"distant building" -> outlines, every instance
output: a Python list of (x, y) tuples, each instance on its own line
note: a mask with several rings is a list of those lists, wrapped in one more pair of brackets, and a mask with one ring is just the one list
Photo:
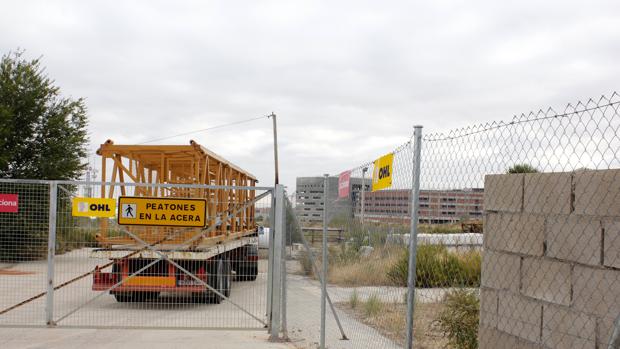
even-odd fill
[[(323, 189), (324, 177), (298, 177), (296, 180), (296, 187), (295, 208), (298, 218), (301, 222), (315, 223), (314, 222), (323, 222), (324, 198), (324, 193)], [(353, 204), (360, 195), (362, 188), (362, 178), (350, 178), (350, 186), (349, 197), (345, 198), (338, 198), (338, 176), (328, 177), (328, 201), (330, 209), (330, 219), (340, 215), (353, 216)], [(370, 179), (366, 179), (366, 190), (369, 191), (371, 183)]]
[[(463, 218), (482, 218), (484, 192), (482, 188), (475, 188), (471, 189), (439, 190), (420, 190), (419, 222), (433, 224), (454, 223)], [(390, 189), (371, 192), (371, 179), (366, 177), (364, 199), (365, 205), (364, 214), (365, 220), (374, 221), (409, 223), (410, 218), (410, 190), (402, 189)], [(304, 223), (319, 223), (323, 221), (324, 203), (323, 189), (324, 177), (298, 177), (296, 183), (295, 209), (299, 220)], [(328, 177), (328, 200), (330, 211), (330, 219), (339, 216), (361, 218), (361, 204), (362, 178), (351, 178), (348, 198), (338, 198), (338, 177)]]
[[(419, 222), (433, 224), (454, 223), (463, 218), (482, 218), (484, 191), (480, 187), (471, 189), (445, 190), (420, 190)], [(409, 221), (411, 208), (410, 190), (381, 190), (383, 191), (369, 192), (365, 193), (365, 206), (364, 213), (365, 219), (383, 221)], [(361, 213), (361, 200), (357, 199), (355, 206), (355, 216), (359, 217)]]

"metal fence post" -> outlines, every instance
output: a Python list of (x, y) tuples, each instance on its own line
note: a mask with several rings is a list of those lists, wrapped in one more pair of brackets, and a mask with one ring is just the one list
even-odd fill
[(365, 176), (368, 169), (368, 167), (364, 167), (362, 170), (362, 181), (361, 200), (361, 223), (363, 227), (364, 222), (365, 208), (364, 209), (365, 203)]
[(284, 189), (282, 185), (278, 184), (275, 187), (275, 228), (274, 233), (273, 256), (272, 296), (271, 305), (270, 340), (274, 341), (279, 339), (279, 334), (281, 327), (281, 298), (282, 276), (282, 265), (281, 261), (282, 255), (282, 244), (284, 240), (283, 233), (284, 235), (284, 218), (283, 216), (284, 212), (283, 208), (284, 202)]
[(49, 326), (54, 326), (53, 316), (54, 306), (54, 258), (55, 254), (56, 232), (57, 202), (57, 182), (51, 181), (49, 184), (50, 188), (49, 193), (48, 243), (47, 266), (47, 282), (46, 284), (47, 290), (45, 311), (46, 315), (46, 324)]
[(288, 204), (286, 196), (283, 196), (282, 217), (282, 226), (281, 243), (282, 247), (281, 249), (282, 253), (281, 264), (281, 330), (283, 335), (283, 339), (288, 340), (287, 315), (287, 288), (286, 281), (287, 275), (286, 262), (287, 258), (286, 249), (286, 237), (288, 233), (288, 226), (286, 221)]
[(413, 349), (414, 304), (415, 300), (416, 259), (417, 245), (419, 196), (420, 184), (420, 172), (422, 133), (422, 126), (414, 126), (414, 150), (411, 198), (411, 220), (409, 244), (408, 276), (407, 313), (406, 349)]
[(616, 318), (613, 324), (613, 328), (612, 333), (609, 340), (608, 347), (607, 349), (619, 349), (620, 347), (620, 313)]
[(271, 191), (271, 206), (269, 220), (268, 246), (268, 257), (267, 290), (267, 296), (266, 313), (269, 326), (271, 326), (272, 306), (271, 308), (273, 293), (273, 274), (274, 240), (275, 212), (275, 189)]
[(328, 174), (324, 174), (323, 193), (324, 198), (323, 213), (323, 226), (322, 249), (322, 265), (323, 265), (321, 285), (321, 318), (320, 341), (320, 348), (325, 349), (326, 312), (326, 297), (327, 289), (326, 289), (328, 269), (327, 240), (328, 209)]

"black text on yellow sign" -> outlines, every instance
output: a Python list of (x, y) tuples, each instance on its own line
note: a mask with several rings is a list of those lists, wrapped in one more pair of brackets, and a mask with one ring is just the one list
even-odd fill
[(383, 189), (390, 188), (392, 184), (393, 160), (393, 153), (388, 153), (390, 154), (385, 155), (374, 161), (374, 168), (372, 178), (372, 192)]
[(200, 199), (155, 198), (145, 197), (120, 197), (118, 205), (118, 224), (123, 225), (171, 226), (182, 227), (204, 227), (206, 224), (206, 199)]
[(114, 199), (102, 198), (93, 198), (75, 197), (72, 201), (72, 215), (78, 217), (114, 217), (116, 210), (116, 202)]

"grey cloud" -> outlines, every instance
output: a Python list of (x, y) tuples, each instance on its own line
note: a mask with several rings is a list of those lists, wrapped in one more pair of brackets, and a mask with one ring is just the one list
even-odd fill
[[(374, 2), (370, 1), (243, 2), (61, 1), (9, 2), (0, 16), (0, 51), (4, 53), (22, 46), (32, 58), (43, 54), (47, 70), (67, 94), (86, 97), (91, 117), (91, 136), (94, 146), (108, 138), (130, 143), (277, 112), (279, 117), (282, 170), (285, 183), (293, 187), (295, 176), (337, 172), (375, 158), (409, 139), (414, 124), (424, 124), (426, 133), (493, 120), (510, 118), (514, 114), (549, 106), (561, 108), (568, 102), (606, 93), (618, 88), (620, 69), (616, 63), (620, 55), (620, 4), (616, 1), (533, 1), (505, 2), (485, 1)], [(193, 138), (258, 175), (266, 184), (272, 180), (271, 125), (267, 119), (236, 127), (169, 140), (181, 144)]]

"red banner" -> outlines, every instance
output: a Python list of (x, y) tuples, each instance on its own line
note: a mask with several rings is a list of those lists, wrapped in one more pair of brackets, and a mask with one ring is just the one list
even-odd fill
[(0, 194), (0, 212), (17, 213), (18, 211), (18, 195), (16, 194)]
[(338, 194), (339, 198), (346, 198), (349, 196), (350, 188), (350, 178), (351, 172), (349, 171), (345, 171), (339, 175), (338, 186)]

